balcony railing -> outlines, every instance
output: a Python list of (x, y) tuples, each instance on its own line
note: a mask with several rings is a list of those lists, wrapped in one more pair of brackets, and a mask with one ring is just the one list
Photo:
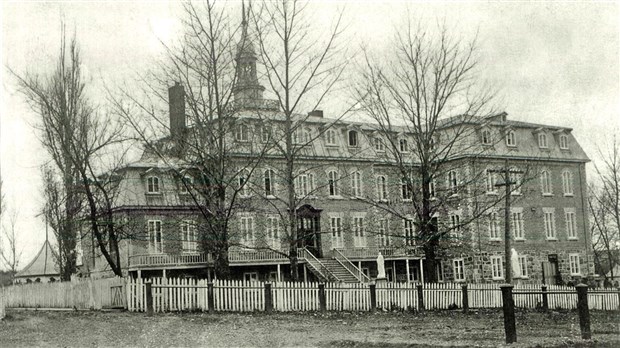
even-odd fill
[(147, 254), (133, 255), (129, 256), (129, 268), (136, 269), (134, 268), (155, 267), (171, 267), (194, 266), (198, 266), (211, 264), (213, 261), (210, 254), (202, 253), (188, 253), (186, 254)]
[(419, 247), (408, 246), (406, 247), (373, 247), (350, 249), (337, 249), (340, 253), (346, 257), (346, 258), (355, 260), (360, 259), (376, 259), (380, 251), (384, 258), (395, 258), (409, 256), (422, 256), (422, 253)]
[(262, 262), (284, 262), (289, 261), (287, 257), (276, 252), (271, 250), (229, 250), (228, 255), (230, 263), (235, 264), (241, 263)]

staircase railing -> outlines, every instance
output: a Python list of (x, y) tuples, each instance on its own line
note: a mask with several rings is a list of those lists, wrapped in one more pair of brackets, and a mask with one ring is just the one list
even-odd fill
[(337, 249), (332, 249), (334, 250), (333, 254), (334, 258), (339, 262), (356, 278), (361, 282), (370, 282), (370, 278), (367, 276), (347, 258), (341, 251)]
[(305, 259), (308, 265), (321, 277), (326, 281), (336, 281), (340, 282), (341, 280), (334, 274), (319, 260), (309, 251), (305, 248), (300, 248), (302, 249), (298, 249), (298, 257)]

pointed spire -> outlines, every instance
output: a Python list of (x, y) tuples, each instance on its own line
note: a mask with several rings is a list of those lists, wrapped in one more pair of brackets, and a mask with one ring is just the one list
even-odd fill
[(246, 16), (245, 6), (245, 2), (246, 1), (242, 0), (242, 25), (246, 26), (247, 25)]

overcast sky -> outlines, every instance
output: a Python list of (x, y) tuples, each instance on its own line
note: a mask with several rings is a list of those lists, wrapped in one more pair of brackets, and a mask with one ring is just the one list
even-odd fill
[[(315, 4), (319, 22), (331, 19), (338, 7), (346, 6), (347, 33), (353, 45), (365, 42), (376, 48), (383, 45), (407, 11), (417, 18), (445, 21), (465, 37), (470, 37), (478, 31), (484, 78), (500, 89), (498, 103), (509, 115), (510, 119), (571, 127), (577, 140), (596, 163), (598, 147), (605, 147), (620, 128), (620, 100), (618, 2), (579, 3), (571, 2), (536, 3), (524, 2), (427, 2), (324, 2)], [(76, 30), (87, 75), (94, 87), (100, 89), (104, 82), (110, 86), (132, 80), (161, 53), (160, 41), (169, 42), (179, 33), (180, 5), (175, 2), (128, 2), (2, 2), (2, 64), (18, 72), (44, 72), (53, 70), (59, 48), (61, 19), (65, 20), (69, 32)], [(45, 238), (45, 228), (42, 219), (35, 216), (41, 211), (42, 203), (39, 167), (49, 159), (40, 145), (32, 126), (36, 118), (16, 92), (14, 80), (2, 69), (2, 90), (0, 118), (0, 161), (7, 207), (19, 211), (20, 247), (24, 249), (20, 266), (26, 265), (38, 250)], [(227, 6), (240, 7), (240, 1)], [(593, 167), (589, 166), (589, 176), (593, 175)]]

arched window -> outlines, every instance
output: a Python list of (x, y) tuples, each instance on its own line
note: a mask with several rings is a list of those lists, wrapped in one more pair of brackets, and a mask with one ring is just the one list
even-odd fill
[(411, 200), (412, 198), (412, 191), (409, 184), (407, 179), (405, 178), (404, 177), (401, 181), (401, 189), (402, 199), (405, 200)]
[(261, 129), (261, 141), (264, 143), (266, 143), (270, 141), (271, 137), (271, 128), (268, 126), (263, 126)]
[(401, 153), (409, 152), (408, 151), (408, 144), (407, 139), (400, 139), (399, 142), (399, 149)]
[(329, 171), (328, 174), (328, 182), (329, 196), (338, 196), (338, 179), (339, 181), (338, 173), (335, 171)]
[(564, 134), (561, 134), (559, 137), (559, 145), (561, 149), (568, 149), (568, 136)]
[(348, 142), (349, 146), (353, 147), (357, 147), (358, 145), (358, 132), (354, 130), (352, 130), (348, 132)]
[(378, 176), (377, 179), (377, 198), (382, 201), (387, 200), (388, 196), (388, 185), (387, 180), (385, 176)]
[(498, 189), (495, 185), (497, 182), (497, 174), (491, 171), (492, 170), (487, 170), (486, 177), (486, 193), (489, 194), (496, 194), (498, 193)]
[(510, 147), (515, 147), (516, 145), (516, 141), (515, 132), (512, 130), (511, 130), (506, 133), (506, 145)]
[(336, 131), (332, 129), (328, 129), (325, 134), (326, 140), (326, 144), (331, 146), (336, 145), (337, 145), (336, 140)]
[(385, 150), (385, 144), (383, 138), (379, 137), (375, 137), (374, 139), (375, 149), (377, 152), (384, 152)]
[(273, 170), (269, 169), (264, 171), (264, 192), (265, 196), (275, 196), (275, 192), (274, 181), (275, 174)]
[(482, 143), (485, 145), (490, 145), (491, 143), (491, 132), (488, 130), (486, 129), (482, 131)]
[(152, 176), (147, 178), (147, 193), (152, 194), (160, 193), (160, 185), (159, 178), (155, 176)]
[(546, 134), (542, 133), (539, 133), (538, 136), (538, 144), (540, 148), (546, 148), (548, 147), (547, 142), (547, 138)]
[(448, 187), (451, 193), (454, 194), (458, 193), (458, 174), (456, 170), (452, 170), (448, 172)]
[(355, 197), (361, 197), (362, 195), (362, 190), (361, 173), (356, 171), (351, 174), (351, 194)]
[(566, 170), (562, 173), (562, 177), (563, 191), (565, 196), (572, 196), (573, 194), (573, 177), (571, 172), (567, 170)]
[(239, 124), (236, 130), (236, 137), (237, 141), (244, 142), (250, 141), (249, 140), (249, 129), (247, 125), (243, 124)]
[(552, 190), (551, 177), (549, 172), (545, 170), (544, 169), (541, 173), (541, 178), (542, 194), (544, 195), (548, 195), (552, 194)]
[(249, 173), (247, 170), (243, 170), (239, 175), (238, 179), (239, 187), (238, 185), (239, 190), (239, 194), (242, 196), (249, 196), (250, 194), (249, 179)]

